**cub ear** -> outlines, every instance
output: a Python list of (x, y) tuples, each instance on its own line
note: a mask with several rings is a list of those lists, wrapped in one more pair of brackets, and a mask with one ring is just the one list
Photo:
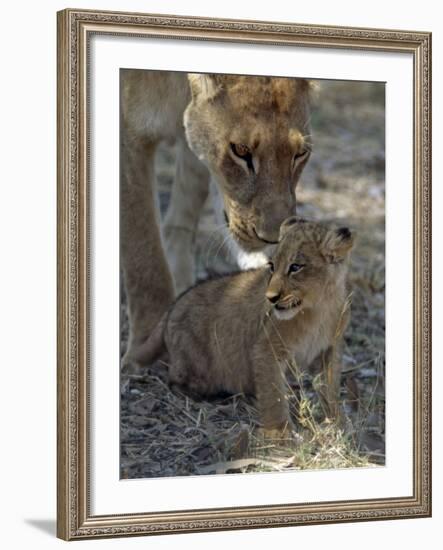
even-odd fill
[(306, 222), (305, 220), (300, 217), (295, 216), (291, 216), (283, 221), (280, 227), (279, 237), (279, 241), (286, 235), (289, 230), (294, 228), (296, 225), (301, 224)]
[(317, 81), (308, 80), (304, 79), (299, 79), (300, 86), (303, 91), (307, 92), (310, 104), (316, 103), (319, 97), (321, 90), (321, 84)]
[(331, 263), (338, 263), (344, 260), (351, 250), (354, 244), (354, 237), (349, 228), (345, 227), (339, 227), (341, 228), (329, 230), (322, 244), (322, 248), (323, 254), (326, 260)]
[(187, 75), (193, 100), (198, 97), (209, 100), (214, 98), (222, 91), (222, 81), (220, 75), (212, 74), (205, 74), (191, 73)]

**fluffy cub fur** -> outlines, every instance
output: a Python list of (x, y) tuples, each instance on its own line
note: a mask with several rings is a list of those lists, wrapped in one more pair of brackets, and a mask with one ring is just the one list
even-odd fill
[(264, 431), (273, 436), (287, 434), (290, 422), (285, 382), (285, 372), (289, 360), (295, 358), (300, 368), (307, 367), (320, 355), (323, 368), (323, 382), (320, 386), (320, 393), (331, 417), (337, 415), (341, 364), (339, 360), (340, 342), (349, 317), (346, 281), (349, 254), (353, 243), (353, 237), (347, 228), (336, 228), (291, 217), (281, 225), (279, 243), (268, 266), (207, 281), (194, 287), (179, 298), (162, 320), (135, 358), (139, 362), (148, 364), (167, 350), (168, 356), (170, 383), (179, 385), (193, 395), (208, 396), (223, 392), (252, 394), (256, 396)]

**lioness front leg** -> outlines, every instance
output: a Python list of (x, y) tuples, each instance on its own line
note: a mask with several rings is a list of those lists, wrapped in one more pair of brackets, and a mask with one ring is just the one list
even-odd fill
[(174, 278), (176, 290), (179, 294), (194, 284), (196, 276), (195, 270), (194, 247), (196, 233), (200, 215), (209, 190), (209, 172), (189, 148), (184, 138), (178, 139), (177, 148), (176, 173), (171, 195), (169, 207), (164, 221), (163, 232), (167, 259)]
[(287, 387), (284, 363), (277, 360), (275, 356), (269, 351), (268, 346), (259, 346), (254, 351), (254, 371), (255, 391), (264, 438), (275, 439), (283, 438), (286, 439), (291, 438), (295, 432), (290, 416), (287, 395)]
[(139, 345), (143, 343), (149, 335), (173, 300), (174, 296), (173, 282), (162, 246), (155, 195), (154, 159), (156, 143), (140, 139), (129, 139), (123, 127), (121, 146), (120, 238), (122, 266), (127, 297), (130, 332), (126, 357), (134, 356)]

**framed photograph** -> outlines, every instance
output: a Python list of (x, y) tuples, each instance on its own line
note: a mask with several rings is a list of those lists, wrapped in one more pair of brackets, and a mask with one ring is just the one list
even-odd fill
[(422, 517), (431, 516), (431, 309), (430, 305), (431, 219), (431, 34), (426, 32), (336, 27), (68, 9), (58, 13), (58, 536), (64, 540)]

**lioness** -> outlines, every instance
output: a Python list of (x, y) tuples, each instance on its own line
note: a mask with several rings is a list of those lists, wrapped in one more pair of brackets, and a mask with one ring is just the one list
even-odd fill
[(222, 392), (256, 394), (264, 432), (270, 434), (285, 434), (290, 426), (285, 377), (287, 364), (294, 356), (300, 368), (306, 368), (321, 354), (324, 369), (321, 393), (330, 415), (337, 416), (341, 364), (339, 355), (340, 341), (349, 317), (347, 284), (348, 259), (353, 243), (353, 237), (347, 228), (334, 228), (292, 217), (281, 224), (280, 241), (269, 265), (253, 270), (241, 272), (199, 284), (188, 291), (171, 307), (145, 344), (141, 346), (135, 359), (142, 363), (150, 363), (167, 350), (170, 382), (182, 386), (194, 395), (207, 396)]
[[(277, 240), (279, 226), (287, 216), (295, 213), (295, 190), (300, 174), (308, 159), (311, 151), (309, 120), (310, 83), (300, 79), (219, 75), (190, 74), (132, 70), (121, 70), (121, 256), (128, 303), (130, 328), (128, 354), (132, 353), (145, 339), (174, 298), (173, 272), (179, 291), (194, 283), (193, 243), (200, 212), (208, 193), (209, 177), (214, 180), (222, 199), (218, 214), (228, 225), (230, 233), (241, 251), (259, 251)], [(161, 239), (155, 186), (154, 161), (156, 146), (162, 140), (172, 138), (178, 141), (178, 156), (175, 181), (164, 228), (165, 248)]]

